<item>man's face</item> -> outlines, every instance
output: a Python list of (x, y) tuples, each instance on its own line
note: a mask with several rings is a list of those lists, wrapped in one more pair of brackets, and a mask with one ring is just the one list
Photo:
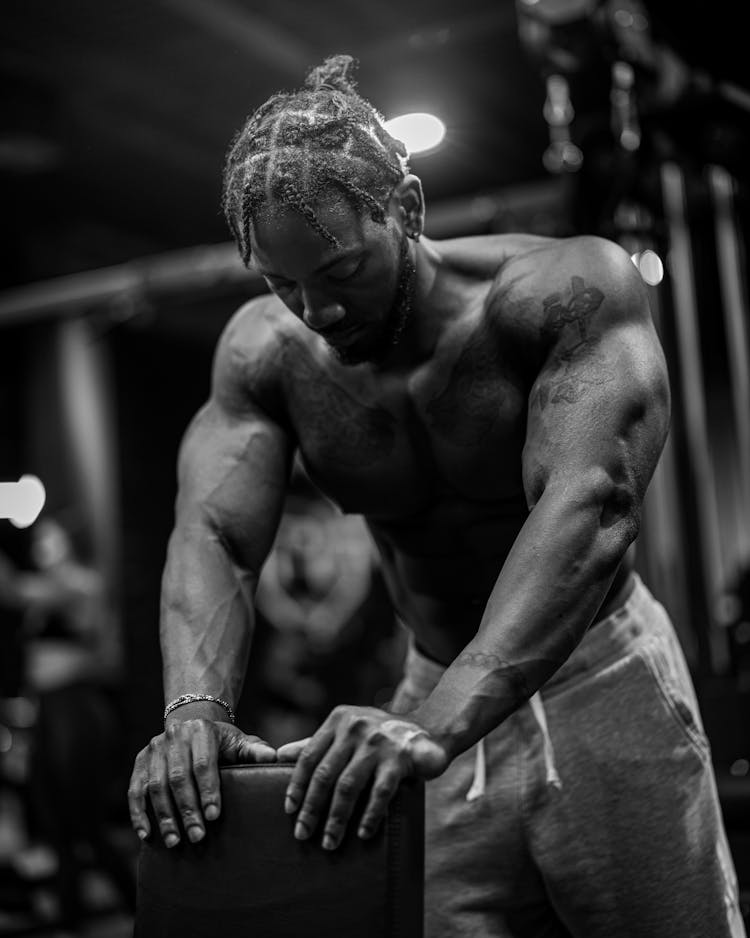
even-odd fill
[(251, 249), (254, 265), (277, 295), (308, 327), (321, 335), (342, 363), (349, 365), (380, 361), (397, 341), (409, 316), (415, 271), (409, 255), (406, 237), (395, 218), (388, 215), (386, 225), (373, 221), (366, 212), (358, 212), (344, 199), (332, 196), (319, 200), (314, 207), (317, 217), (341, 243), (335, 248), (297, 211), (286, 206), (274, 205), (255, 221), (251, 235)]

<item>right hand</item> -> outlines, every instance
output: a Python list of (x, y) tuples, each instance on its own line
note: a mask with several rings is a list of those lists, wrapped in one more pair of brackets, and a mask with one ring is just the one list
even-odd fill
[(146, 800), (148, 795), (162, 837), (167, 847), (175, 846), (180, 840), (183, 830), (191, 842), (200, 841), (205, 835), (205, 822), (217, 819), (222, 808), (218, 764), (267, 763), (276, 761), (276, 750), (258, 737), (244, 734), (239, 728), (229, 723), (202, 718), (173, 721), (137, 755), (128, 790), (128, 802), (132, 826), (142, 841), (151, 835), (151, 826), (146, 808)]

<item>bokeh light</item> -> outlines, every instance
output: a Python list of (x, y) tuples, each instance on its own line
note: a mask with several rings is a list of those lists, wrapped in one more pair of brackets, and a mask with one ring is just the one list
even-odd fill
[(405, 145), (409, 154), (423, 153), (436, 149), (444, 139), (446, 129), (444, 123), (434, 115), (422, 112), (414, 112), (395, 117), (385, 122), (385, 127), (392, 136), (402, 141)]
[(654, 286), (658, 284), (662, 281), (664, 274), (664, 268), (662, 260), (657, 253), (649, 249), (631, 255), (631, 259), (639, 271), (644, 281), (648, 284)]
[(0, 482), (0, 517), (9, 520), (16, 528), (25, 528), (34, 523), (44, 506), (46, 499), (46, 493), (43, 483), (35, 476), (26, 474), (22, 476), (17, 482)]

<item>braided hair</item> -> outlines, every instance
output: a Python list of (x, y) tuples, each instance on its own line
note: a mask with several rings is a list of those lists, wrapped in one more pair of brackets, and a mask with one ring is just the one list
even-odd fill
[(387, 202), (395, 186), (408, 172), (406, 146), (387, 132), (381, 115), (357, 93), (351, 74), (357, 64), (350, 55), (334, 55), (310, 71), (301, 90), (276, 93), (251, 114), (230, 145), (224, 165), (222, 208), (246, 266), (250, 259), (250, 235), (253, 219), (273, 201), (294, 208), (328, 242), (338, 248), (340, 240), (319, 220), (314, 203), (321, 194), (339, 191), (358, 209), (367, 211), (373, 220), (385, 225)]

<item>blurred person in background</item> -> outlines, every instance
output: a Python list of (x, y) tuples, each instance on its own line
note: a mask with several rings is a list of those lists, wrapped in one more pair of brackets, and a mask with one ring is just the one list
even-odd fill
[(261, 573), (256, 594), (257, 626), (246, 689), (238, 711), (239, 719), (248, 718), (265, 738), (280, 744), (283, 740), (313, 732), (336, 704), (344, 702), (366, 704), (388, 701), (396, 686), (405, 651), (405, 633), (398, 624), (382, 578), (376, 549), (362, 517), (343, 514), (313, 487), (300, 468), (295, 469), (276, 540)]
[(34, 704), (36, 713), (32, 728), (27, 795), (28, 845), (18, 860), (18, 867), (27, 872), (31, 881), (50, 865), (57, 909), (52, 912), (64, 926), (75, 927), (88, 913), (84, 884), (84, 871), (95, 869), (105, 873), (117, 891), (120, 903), (131, 912), (134, 908), (134, 879), (131, 861), (112, 843), (107, 830), (122, 779), (118, 691), (122, 682), (122, 650), (117, 619), (100, 572), (79, 558), (70, 533), (56, 517), (43, 517), (32, 527), (30, 553), (35, 570), (18, 571), (4, 558), (0, 563), (0, 593), (4, 602), (24, 611), (24, 639), (21, 693)]
[[(211, 397), (185, 434), (179, 457), (179, 494), (163, 579), (161, 637), (164, 667), (165, 727), (136, 757), (129, 792), (132, 825), (140, 837), (160, 836), (167, 846), (204, 839), (222, 808), (217, 763), (294, 761), (284, 809), (295, 818), (294, 836), (335, 851), (347, 830), (372, 838), (401, 779), (417, 776), (426, 784), (425, 933), (428, 937), (726, 938), (744, 935), (735, 876), (694, 688), (672, 622), (633, 568), (643, 499), (668, 434), (670, 383), (642, 279), (626, 252), (614, 242), (588, 235), (563, 240), (514, 233), (436, 241), (423, 237), (425, 206), (420, 180), (408, 171), (405, 148), (352, 85), (350, 57), (336, 56), (311, 71), (302, 90), (274, 95), (252, 114), (230, 147), (224, 177), (224, 209), (243, 258), (265, 277), (273, 295), (252, 299), (231, 319), (216, 349)], [(391, 601), (411, 634), (403, 680), (387, 707), (338, 705), (311, 736), (276, 747), (234, 725), (234, 712), (247, 666), (259, 576), (281, 519), (293, 458), (298, 450), (311, 480), (346, 513), (362, 515), (377, 546)], [(352, 817), (362, 791), (366, 809)]]

